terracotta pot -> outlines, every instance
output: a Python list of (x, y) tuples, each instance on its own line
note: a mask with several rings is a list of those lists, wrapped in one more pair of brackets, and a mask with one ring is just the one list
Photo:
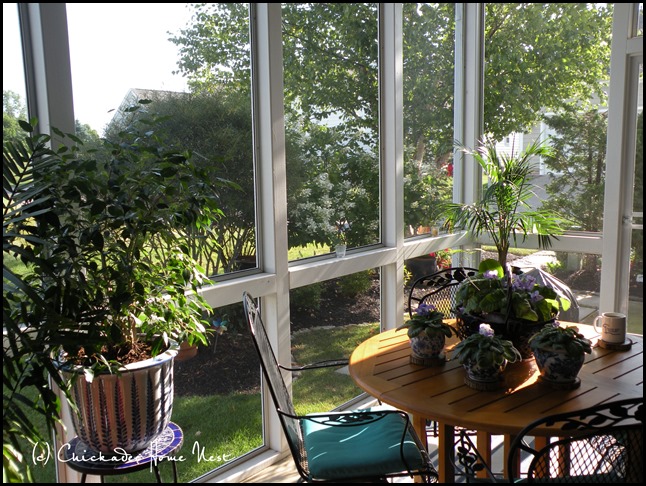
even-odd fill
[(187, 341), (183, 341), (180, 345), (179, 351), (175, 359), (176, 362), (181, 362), (193, 358), (197, 355), (198, 349), (196, 345), (189, 345)]

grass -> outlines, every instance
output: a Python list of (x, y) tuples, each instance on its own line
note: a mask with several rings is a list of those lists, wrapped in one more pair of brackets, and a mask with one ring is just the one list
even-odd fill
[[(510, 248), (508, 253), (522, 257), (532, 255), (540, 250), (535, 249), (515, 248)], [(492, 252), (497, 254), (497, 248), (494, 246), (482, 245), (481, 249), (484, 251)]]
[(309, 244), (311, 245), (303, 246), (293, 247), (288, 250), (288, 261), (293, 261), (320, 255), (326, 255), (332, 252), (334, 250), (326, 245), (320, 246)]

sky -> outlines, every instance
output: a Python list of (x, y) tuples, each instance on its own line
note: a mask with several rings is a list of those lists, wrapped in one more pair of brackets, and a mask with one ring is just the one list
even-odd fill
[[(185, 28), (190, 17), (186, 4), (174, 3), (167, 4), (117, 3), (67, 3), (67, 9), (75, 116), (80, 122), (88, 124), (102, 135), (102, 130), (112, 117), (111, 110), (117, 108), (130, 88), (187, 91), (185, 79), (178, 75), (172, 75), (172, 71), (177, 68), (177, 47), (168, 40), (169, 32), (178, 33), (181, 28)], [(3, 4), (3, 90), (9, 89), (24, 94), (24, 79), (18, 66), (22, 66), (22, 62), (15, 9), (15, 4)]]

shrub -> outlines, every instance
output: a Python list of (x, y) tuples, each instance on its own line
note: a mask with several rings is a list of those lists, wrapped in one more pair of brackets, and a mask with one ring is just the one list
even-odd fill
[(307, 286), (290, 290), (290, 304), (293, 309), (308, 311), (316, 311), (320, 310), (323, 290), (323, 284), (319, 283), (315, 283)]
[(372, 288), (372, 280), (370, 271), (363, 271), (340, 278), (337, 286), (339, 294), (344, 297), (353, 298), (361, 294), (366, 293)]

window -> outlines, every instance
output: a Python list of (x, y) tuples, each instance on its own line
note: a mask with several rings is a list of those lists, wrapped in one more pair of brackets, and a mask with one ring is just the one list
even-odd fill
[(333, 252), (340, 239), (350, 248), (380, 243), (380, 222), (378, 64), (378, 24), (377, 3), (354, 4), (352, 9), (340, 3), (282, 3), (287, 183), (288, 230), (291, 260)]
[[(360, 281), (369, 274), (373, 312), (366, 323), (388, 330), (404, 322), (404, 260), (476, 244), (463, 234), (445, 234), (432, 214), (433, 202), (477, 192), (482, 186), (470, 170), (452, 164), (453, 142), (463, 131), (494, 134), (498, 142), (522, 133), (523, 145), (537, 135), (545, 113), (562, 113), (565, 101), (592, 102), (594, 110), (579, 109), (567, 114), (603, 113), (604, 86), (612, 99), (614, 82), (623, 89), (627, 70), (633, 69), (630, 82), (637, 86), (642, 67), (619, 67), (608, 84), (611, 9), (622, 4), (527, 4), (522, 10), (515, 4), (204, 4), (172, 11), (178, 4), (139, 11), (139, 4), (68, 4), (71, 70), (63, 64), (28, 66), (30, 76), (45, 93), (33, 114), (68, 132), (77, 118), (82, 133), (97, 138), (110, 133), (109, 126), (126, 95), (153, 99), (146, 109), (166, 104), (166, 113), (184, 117), (200, 112), (196, 122), (165, 126), (174, 143), (189, 145), (199, 163), (213, 164), (214, 176), (235, 180), (240, 188), (223, 194), (225, 218), (217, 229), (222, 247), (202, 247), (218, 283), (203, 290), (215, 310), (214, 325), (228, 327), (188, 362), (177, 362), (177, 375), (185, 380), (178, 394), (174, 418), (184, 426), (185, 450), (190, 453), (195, 442), (208, 447), (204, 454), (223, 459), (179, 468), (182, 480), (212, 480), (215, 474), (245, 467), (231, 456), (283, 453), (278, 426), (259, 387), (259, 368), (245, 354), (250, 348), (240, 310), (243, 289), (262, 300), (263, 320), (276, 338), (279, 361), (289, 361), (293, 353), (306, 360), (319, 354), (323, 346), (303, 346), (303, 336), (294, 319), (300, 312), (324, 323), (326, 318), (310, 307), (318, 291), (340, 292), (343, 279)], [(602, 194), (593, 225), (578, 215), (578, 227), (558, 240), (553, 249), (572, 268), (579, 268), (579, 256), (622, 262), (627, 267), (601, 282), (601, 298), (613, 300), (605, 307), (615, 309), (628, 293), (619, 283), (618, 273), (637, 282), (640, 257), (641, 224), (635, 217), (630, 228), (635, 257), (630, 261), (628, 251), (603, 246), (620, 240), (619, 226), (600, 238), (609, 221), (623, 221), (617, 200), (627, 187)], [(40, 9), (46, 19), (30, 37), (43, 59), (58, 58), (68, 33), (57, 15), (65, 4), (21, 4), (23, 8)], [(633, 216), (640, 214), (642, 141), (629, 164), (634, 178)], [(335, 258), (331, 247), (337, 224), (346, 220), (349, 250), (344, 258)], [(155, 84), (136, 80), (136, 74), (163, 66), (168, 76), (158, 73)], [(561, 37), (590, 40), (590, 44), (556, 50)], [(223, 383), (202, 395), (198, 378), (216, 382), (221, 374)], [(239, 387), (231, 377), (242, 372), (232, 361), (244, 354), (246, 363)], [(487, 9), (482, 34), (471, 16), (480, 8)], [(478, 100), (480, 85), (475, 73), (481, 66), (485, 73), (482, 109)], [(307, 395), (308, 381), (294, 382), (294, 394)], [(635, 138), (637, 116), (622, 114)], [(628, 146), (622, 138), (608, 133), (609, 146)], [(561, 68), (560, 63), (576, 52), (573, 70)], [(192, 363), (200, 363), (203, 377), (186, 373)], [(569, 144), (575, 135), (555, 128), (554, 132)], [(546, 161), (544, 167), (556, 175), (569, 174)], [(103, 80), (118, 88), (118, 94), (109, 98)], [(513, 19), (494, 32), (492, 27), (497, 19)], [(185, 425), (195, 413), (203, 420), (198, 426)], [(12, 21), (3, 5), (5, 36)], [(108, 57), (124, 39), (127, 43), (114, 59)], [(168, 44), (180, 52), (161, 54), (162, 45)], [(528, 239), (521, 246), (536, 251), (536, 240)], [(472, 254), (455, 252), (450, 256), (457, 262)], [(156, 27), (156, 42), (150, 33), (139, 37), (148, 27)], [(483, 60), (477, 47), (478, 39), (485, 39)], [(349, 332), (353, 326), (334, 326), (334, 332)], [(351, 299), (340, 314), (352, 314)], [(638, 21), (623, 29), (643, 29)], [(640, 113), (642, 98), (632, 104)], [(20, 52), (17, 38), (10, 50)], [(330, 406), (343, 405), (344, 397)], [(245, 442), (237, 451), (230, 446)], [(551, 60), (539, 57), (549, 51)]]

